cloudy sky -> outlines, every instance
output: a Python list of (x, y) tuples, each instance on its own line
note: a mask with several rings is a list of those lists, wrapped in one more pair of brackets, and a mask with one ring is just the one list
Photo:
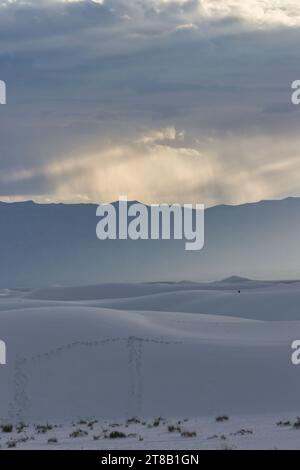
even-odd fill
[(7, 105), (0, 108), (0, 200), (9, 201), (15, 200), (105, 202), (117, 199), (121, 195), (147, 202), (197, 202), (212, 205), (223, 203), (238, 203), (300, 195), (300, 108), (291, 104), (291, 82), (300, 78), (300, 0), (76, 0), (0, 0), (0, 78), (7, 83)]

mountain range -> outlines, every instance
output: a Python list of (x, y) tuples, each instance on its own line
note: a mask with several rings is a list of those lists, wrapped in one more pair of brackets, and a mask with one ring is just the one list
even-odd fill
[(31, 201), (16, 203), (0, 203), (0, 288), (36, 288), (57, 285), (69, 286), (111, 282), (194, 281), (208, 281), (222, 279), (236, 275), (257, 279), (300, 279), (300, 257), (299, 253), (300, 231), (300, 198), (288, 198), (283, 200), (265, 201), (234, 206), (222, 205), (206, 209), (205, 214), (205, 245), (201, 251), (184, 251), (184, 241), (172, 240), (115, 240), (99, 241), (96, 236), (96, 204), (37, 204)]

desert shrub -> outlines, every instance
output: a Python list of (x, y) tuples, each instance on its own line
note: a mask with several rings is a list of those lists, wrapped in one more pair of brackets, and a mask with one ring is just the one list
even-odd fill
[(44, 434), (53, 429), (53, 426), (47, 423), (46, 425), (37, 425), (35, 428), (38, 434)]
[(71, 439), (72, 438), (76, 438), (83, 437), (89, 434), (85, 431), (81, 429), (78, 429), (74, 431), (69, 435)]
[(222, 415), (217, 417), (216, 418), (216, 422), (224, 422), (229, 420), (229, 417), (226, 415)]
[(90, 421), (87, 425), (89, 428), (93, 429), (93, 426), (99, 422), (96, 420), (92, 420), (94, 421)]
[(140, 422), (140, 420), (138, 418), (134, 417), (127, 419), (127, 424), (139, 424)]
[(233, 435), (238, 436), (236, 435), (241, 435), (241, 436), (253, 434), (253, 431), (248, 429), (241, 429), (236, 432), (231, 435)]
[(27, 426), (22, 422), (21, 422), (17, 424), (16, 429), (18, 433), (21, 433)]
[(161, 417), (159, 417), (155, 419), (153, 423), (153, 427), (158, 427), (163, 420), (163, 418)]
[(297, 417), (296, 421), (294, 422), (293, 427), (296, 429), (300, 429), (300, 417)]
[(181, 428), (179, 426), (169, 425), (168, 427), (168, 431), (171, 433), (178, 432), (180, 433), (181, 432)]
[(7, 447), (10, 448), (15, 448), (17, 443), (16, 442), (15, 440), (12, 440), (7, 442)]
[(291, 426), (291, 422), (289, 421), (280, 421), (275, 424), (278, 426)]
[(53, 437), (48, 439), (48, 444), (53, 444), (58, 442), (57, 438)]
[(13, 430), (13, 425), (9, 424), (5, 424), (1, 426), (2, 432), (5, 433), (11, 433)]
[(16, 443), (24, 443), (29, 441), (30, 440), (34, 440), (34, 438), (30, 437), (32, 438), (26, 437), (21, 437), (23, 438), (16, 439)]
[(197, 436), (197, 433), (194, 431), (183, 431), (182, 433), (181, 431), (181, 436), (187, 438), (193, 438)]
[(110, 439), (114, 439), (125, 438), (127, 437), (125, 433), (118, 431), (112, 431), (111, 433), (110, 431), (109, 437)]

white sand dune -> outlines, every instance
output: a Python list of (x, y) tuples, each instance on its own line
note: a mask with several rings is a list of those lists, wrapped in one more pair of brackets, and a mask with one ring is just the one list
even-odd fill
[(130, 310), (141, 310), (166, 311), (196, 313), (214, 314), (244, 318), (271, 321), (279, 321), (300, 320), (300, 289), (293, 291), (288, 287), (284, 286), (283, 288), (268, 288), (258, 290), (236, 291), (211, 290), (207, 291), (201, 290), (182, 291), (150, 295), (125, 299), (109, 299), (91, 303), (90, 305), (95, 305), (107, 308)]
[[(161, 311), (231, 316), (235, 317), (271, 321), (279, 321), (300, 320), (300, 282), (271, 282), (249, 281), (237, 278), (234, 282), (230, 280), (225, 282), (205, 283), (200, 284), (194, 283), (119, 284), (115, 285), (111, 284), (95, 286), (89, 286), (78, 288), (50, 288), (31, 292), (27, 295), (27, 299), (41, 300), (39, 305), (49, 305), (49, 300), (59, 302), (64, 300), (69, 302), (76, 301), (83, 305), (131, 311), (147, 310), (152, 311)], [(19, 308), (23, 306), (25, 299), (17, 299), (17, 303), (9, 301), (0, 303), (0, 310), (2, 305), (8, 309), (15, 305)], [(28, 305), (35, 305), (34, 302)]]
[[(171, 419), (175, 417), (212, 417), (223, 413), (236, 416), (273, 414), (274, 418), (284, 413), (296, 413), (299, 405), (300, 372), (291, 362), (291, 342), (300, 336), (300, 315), (297, 311), (300, 299), (299, 284), (259, 284), (238, 294), (236, 283), (231, 289), (216, 285), (214, 289), (204, 290), (204, 285), (192, 290), (187, 283), (175, 285), (161, 285), (132, 286), (131, 297), (124, 298), (124, 286), (110, 292), (112, 299), (55, 301), (29, 298), (28, 294), (4, 297), (0, 301), (0, 316), (1, 338), (7, 343), (7, 365), (1, 367), (0, 414), (2, 422), (69, 422), (81, 418), (118, 420), (133, 416), (150, 418), (161, 415)], [(36, 292), (30, 297), (39, 297)], [(147, 292), (150, 287), (153, 293)]]

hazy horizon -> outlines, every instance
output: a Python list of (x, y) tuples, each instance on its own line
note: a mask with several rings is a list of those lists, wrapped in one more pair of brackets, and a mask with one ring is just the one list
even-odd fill
[[(16, 200), (0, 200), (0, 204), (22, 204), (31, 203), (39, 205), (76, 205), (92, 205), (96, 206), (100, 204), (118, 204), (119, 200), (103, 201), (84, 201), (78, 202), (50, 201), (41, 201), (32, 199)], [(209, 206), (205, 206), (205, 210), (208, 209), (212, 209), (221, 206), (235, 207), (249, 205), (253, 205), (262, 203), (283, 202), (290, 199), (300, 199), (300, 196), (285, 196), (287, 197), (276, 199), (261, 199), (252, 201), (233, 204), (229, 204), (223, 203), (218, 204)], [(152, 205), (140, 200), (127, 200), (128, 204), (132, 204), (137, 202), (142, 204), (146, 206)], [(177, 202), (160, 201), (163, 203), (171, 205)]]

